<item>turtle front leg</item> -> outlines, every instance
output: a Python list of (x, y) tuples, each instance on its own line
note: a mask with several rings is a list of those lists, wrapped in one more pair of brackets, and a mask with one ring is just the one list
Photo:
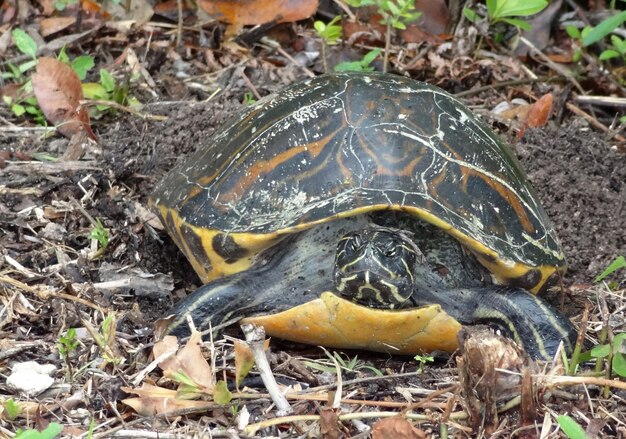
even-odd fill
[(521, 345), (532, 358), (550, 360), (555, 354), (562, 340), (566, 351), (571, 354), (577, 333), (570, 321), (541, 298), (521, 288), (504, 286), (489, 285), (482, 287), (453, 289), (445, 291), (418, 291), (413, 297), (418, 304), (440, 304), (447, 313), (464, 325), (486, 325), (498, 329)]

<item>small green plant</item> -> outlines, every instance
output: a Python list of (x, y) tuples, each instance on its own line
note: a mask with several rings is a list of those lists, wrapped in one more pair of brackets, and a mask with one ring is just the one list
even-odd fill
[(76, 350), (79, 345), (79, 343), (76, 337), (76, 328), (69, 328), (66, 335), (61, 335), (57, 341), (57, 345), (59, 353), (62, 358), (66, 359)]
[(85, 79), (88, 72), (90, 70), (94, 67), (95, 64), (93, 56), (83, 55), (79, 56), (71, 60), (67, 54), (66, 55), (65, 47), (63, 47), (58, 55), (58, 59), (64, 63), (70, 66), (74, 70), (81, 81)]
[(386, 34), (384, 60), (383, 67), (383, 72), (387, 72), (388, 68), (388, 59), (391, 43), (391, 32), (392, 28), (402, 30), (406, 29), (406, 24), (415, 20), (421, 16), (421, 12), (416, 12), (415, 7), (415, 0), (346, 0), (346, 3), (353, 7), (376, 6), (378, 12), (382, 17), (381, 23), (387, 26)]
[[(619, 256), (613, 260), (609, 265), (601, 274), (596, 277), (595, 282), (600, 282), (613, 274), (619, 270), (626, 267), (626, 260), (623, 256)], [(612, 282), (608, 284), (609, 288), (614, 289), (618, 287), (618, 282)]]
[(243, 104), (247, 106), (250, 106), (256, 103), (257, 101), (253, 94), (250, 92), (246, 92), (244, 95)]
[(109, 234), (108, 229), (104, 228), (104, 227), (100, 219), (96, 219), (92, 229), (90, 232), (89, 237), (91, 239), (95, 239), (100, 244), (101, 248), (106, 248), (109, 243)]
[(623, 378), (626, 378), (626, 333), (619, 333), (614, 336), (612, 344), (604, 344), (596, 346), (591, 350), (591, 357), (598, 359), (605, 359), (611, 362), (610, 368), (613, 373)]
[(24, 430), (18, 430), (15, 435), (13, 439), (53, 439), (57, 437), (62, 433), (63, 427), (60, 423), (53, 422), (47, 425), (46, 430), (40, 431), (32, 429)]
[(586, 433), (584, 429), (571, 417), (567, 415), (561, 415), (557, 417), (557, 422), (565, 435), (570, 439), (589, 439), (589, 437)]
[[(499, 31), (492, 31), (497, 23), (506, 23), (515, 26), (524, 30), (530, 30), (531, 27), (529, 23), (521, 19), (513, 17), (527, 17), (539, 12), (545, 8), (548, 4), (548, 0), (486, 0), (487, 12), (487, 20), (489, 24), (490, 33), (494, 32), (495, 36), (494, 38), (497, 43), (503, 39), (503, 33)], [(482, 19), (477, 12), (468, 8), (463, 8), (463, 15), (471, 22), (476, 23)], [(482, 43), (482, 34), (478, 46), (479, 48)]]
[[(104, 69), (100, 69), (99, 74), (99, 82), (95, 83), (83, 83), (82, 87), (85, 98), (98, 101), (109, 101), (121, 105), (128, 105), (132, 107), (140, 106), (140, 102), (129, 93), (128, 86), (118, 84), (112, 74)], [(105, 103), (98, 103), (95, 107), (96, 111), (89, 114), (93, 117), (97, 118), (106, 112), (113, 109)]]
[(511, 17), (525, 17), (533, 15), (543, 10), (548, 4), (548, 0), (486, 0), (489, 17), (489, 21), (492, 25), (499, 22), (505, 22), (525, 30), (529, 30), (532, 28), (526, 21)]
[(341, 16), (336, 16), (327, 24), (319, 20), (314, 22), (314, 27), (322, 42), (322, 47), (321, 55), (325, 73), (328, 73), (327, 56), (327, 47), (331, 45), (336, 45), (341, 37), (342, 27), (337, 23), (341, 20)]
[(566, 27), (566, 31), (569, 36), (573, 39), (575, 43), (572, 58), (573, 62), (578, 62), (582, 56), (583, 44), (583, 40), (589, 33), (593, 28), (590, 26), (585, 26), (582, 30), (571, 25)]
[(622, 25), (626, 20), (626, 11), (623, 11), (607, 18), (594, 27), (591, 31), (584, 36), (582, 40), (583, 46), (586, 47), (598, 42)]
[(347, 355), (335, 352), (331, 353), (325, 350), (326, 356), (333, 362), (332, 364), (309, 361), (304, 362), (309, 368), (331, 373), (335, 373), (335, 368), (334, 363), (336, 362), (340, 368), (349, 372), (358, 372), (362, 370), (368, 370), (378, 376), (383, 376), (383, 373), (378, 369), (358, 359), (358, 354), (351, 358)]
[(76, 338), (76, 328), (69, 328), (66, 335), (60, 335), (57, 343), (57, 347), (60, 356), (66, 364), (67, 370), (67, 375), (68, 381), (71, 381), (72, 373), (72, 365), (70, 359), (71, 354), (78, 348), (79, 344), (78, 340)]
[(611, 35), (610, 39), (611, 43), (610, 47), (602, 52), (599, 56), (599, 59), (603, 61), (608, 60), (615, 58), (621, 58), (622, 62), (626, 63), (626, 40), (623, 39), (616, 35)]
[(432, 363), (435, 359), (431, 356), (427, 355), (421, 355), (417, 354), (414, 358), (418, 363), (418, 371), (419, 373), (423, 373), (426, 364), (428, 363)]
[(379, 55), (382, 49), (374, 49), (365, 54), (361, 60), (350, 62), (343, 62), (336, 65), (334, 69), (336, 71), (349, 71), (366, 72), (373, 71), (374, 67), (370, 65)]
[(10, 398), (2, 403), (3, 410), (3, 415), (6, 419), (11, 420), (15, 420), (22, 412), (22, 408), (17, 402)]

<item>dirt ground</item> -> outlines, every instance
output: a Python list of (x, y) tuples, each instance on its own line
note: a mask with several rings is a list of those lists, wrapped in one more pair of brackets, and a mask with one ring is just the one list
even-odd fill
[[(17, 262), (24, 270), (5, 261), (1, 266), (3, 276), (12, 276), (29, 285), (48, 285), (73, 294), (73, 286), (108, 282), (126, 274), (157, 275), (158, 287), (144, 291), (140, 288), (99, 289), (86, 287), (83, 291), (97, 304), (122, 311), (120, 328), (136, 337), (144, 337), (146, 328), (176, 300), (200, 285), (188, 263), (165, 233), (152, 227), (145, 207), (148, 195), (158, 180), (177, 162), (196, 149), (206, 144), (211, 133), (241, 106), (246, 88), (242, 82), (231, 79), (220, 84), (223, 91), (208, 101), (208, 94), (196, 92), (176, 101), (165, 95), (144, 107), (142, 113), (168, 116), (164, 121), (144, 120), (132, 115), (118, 113), (93, 124), (102, 142), (87, 151), (81, 162), (40, 162), (29, 159), (61, 156), (68, 141), (59, 137), (44, 138), (38, 131), (0, 131), (0, 151), (6, 150), (4, 166), (0, 171), (0, 247), (2, 254)], [(521, 142), (501, 123), (494, 122), (520, 159), (545, 208), (556, 225), (571, 266), (563, 283), (585, 288), (617, 255), (626, 255), (626, 156), (580, 118), (568, 117), (561, 125), (529, 130)], [(21, 339), (56, 337), (61, 328), (80, 325), (80, 311), (59, 301), (41, 299), (37, 301), (38, 312), (26, 311), (1, 320), (0, 336)], [(100, 260), (91, 260), (85, 256), (90, 246), (89, 233), (92, 227), (87, 215), (100, 219), (111, 235), (108, 250)], [(255, 84), (261, 95), (279, 88), (285, 79)], [(490, 99), (496, 101), (500, 99), (494, 92)], [(75, 207), (80, 203), (85, 211)]]

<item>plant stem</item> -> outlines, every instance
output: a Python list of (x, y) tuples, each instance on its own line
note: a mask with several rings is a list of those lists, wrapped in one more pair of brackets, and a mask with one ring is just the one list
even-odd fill
[(326, 56), (326, 43), (322, 37), (321, 48), (321, 53), (323, 65), (324, 73), (328, 74), (328, 66)]
[(387, 73), (388, 69), (388, 58), (391, 42), (391, 24), (390, 20), (387, 24), (386, 36), (385, 47), (384, 60), (383, 69), (383, 73)]

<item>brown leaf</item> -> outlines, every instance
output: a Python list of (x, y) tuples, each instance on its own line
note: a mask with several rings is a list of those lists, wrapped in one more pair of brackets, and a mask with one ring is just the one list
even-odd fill
[(522, 138), (527, 127), (535, 128), (544, 126), (546, 124), (549, 117), (553, 101), (553, 95), (549, 92), (530, 106), (527, 117), (518, 135), (518, 139)]
[(45, 37), (60, 31), (76, 23), (76, 16), (60, 17), (56, 17), (44, 18), (40, 20), (40, 32), (43, 37)]
[(320, 431), (323, 439), (337, 439), (340, 437), (339, 424), (338, 416), (336, 411), (331, 408), (327, 407), (321, 409), (320, 414)]
[(235, 356), (236, 380), (236, 386), (239, 390), (240, 383), (247, 375), (250, 371), (254, 365), (254, 357), (247, 343), (240, 340), (235, 340), (234, 347)]
[(80, 102), (83, 98), (83, 94), (80, 80), (72, 68), (53, 58), (43, 57), (38, 60), (37, 70), (32, 76), (33, 91), (44, 114), (49, 121), (56, 126), (58, 131), (65, 136), (70, 138), (75, 134), (84, 130), (92, 139), (96, 140), (95, 135), (91, 129), (89, 121), (89, 116), (86, 108), (79, 107)]
[[(234, 344), (235, 350), (236, 383), (236, 388), (238, 388), (243, 379), (246, 377), (254, 365), (255, 361), (251, 350), (249, 346), (246, 342), (236, 339)], [(264, 350), (269, 349), (269, 344), (270, 340), (269, 338), (264, 341)]]
[[(185, 346), (174, 355), (159, 363), (159, 367), (163, 370), (165, 376), (171, 377), (179, 373), (183, 373), (193, 381), (198, 387), (200, 391), (210, 393), (214, 386), (214, 379), (211, 367), (202, 354), (201, 347), (202, 340), (200, 332), (194, 331)], [(168, 350), (177, 348), (177, 343), (176, 337), (170, 336), (166, 336), (163, 341), (156, 343), (153, 349), (153, 354), (157, 357), (161, 355)]]
[(143, 416), (149, 416), (166, 414), (175, 411), (186, 410), (208, 406), (206, 401), (198, 401), (169, 398), (159, 398), (143, 397), (141, 398), (129, 398), (122, 400), (123, 403), (131, 407), (139, 414)]
[(199, 6), (210, 15), (226, 23), (237, 25), (254, 25), (272, 22), (282, 23), (287, 22), (292, 22), (308, 18), (314, 14), (317, 9), (319, 0), (199, 0)]
[(372, 431), (372, 439), (425, 439), (427, 436), (425, 432), (416, 428), (406, 419), (400, 416), (393, 416), (395, 417), (385, 418), (380, 420), (374, 424)]
[(135, 394), (140, 397), (145, 398), (175, 398), (177, 394), (177, 390), (168, 389), (144, 383), (140, 388), (133, 388), (122, 386), (121, 389), (125, 392)]

